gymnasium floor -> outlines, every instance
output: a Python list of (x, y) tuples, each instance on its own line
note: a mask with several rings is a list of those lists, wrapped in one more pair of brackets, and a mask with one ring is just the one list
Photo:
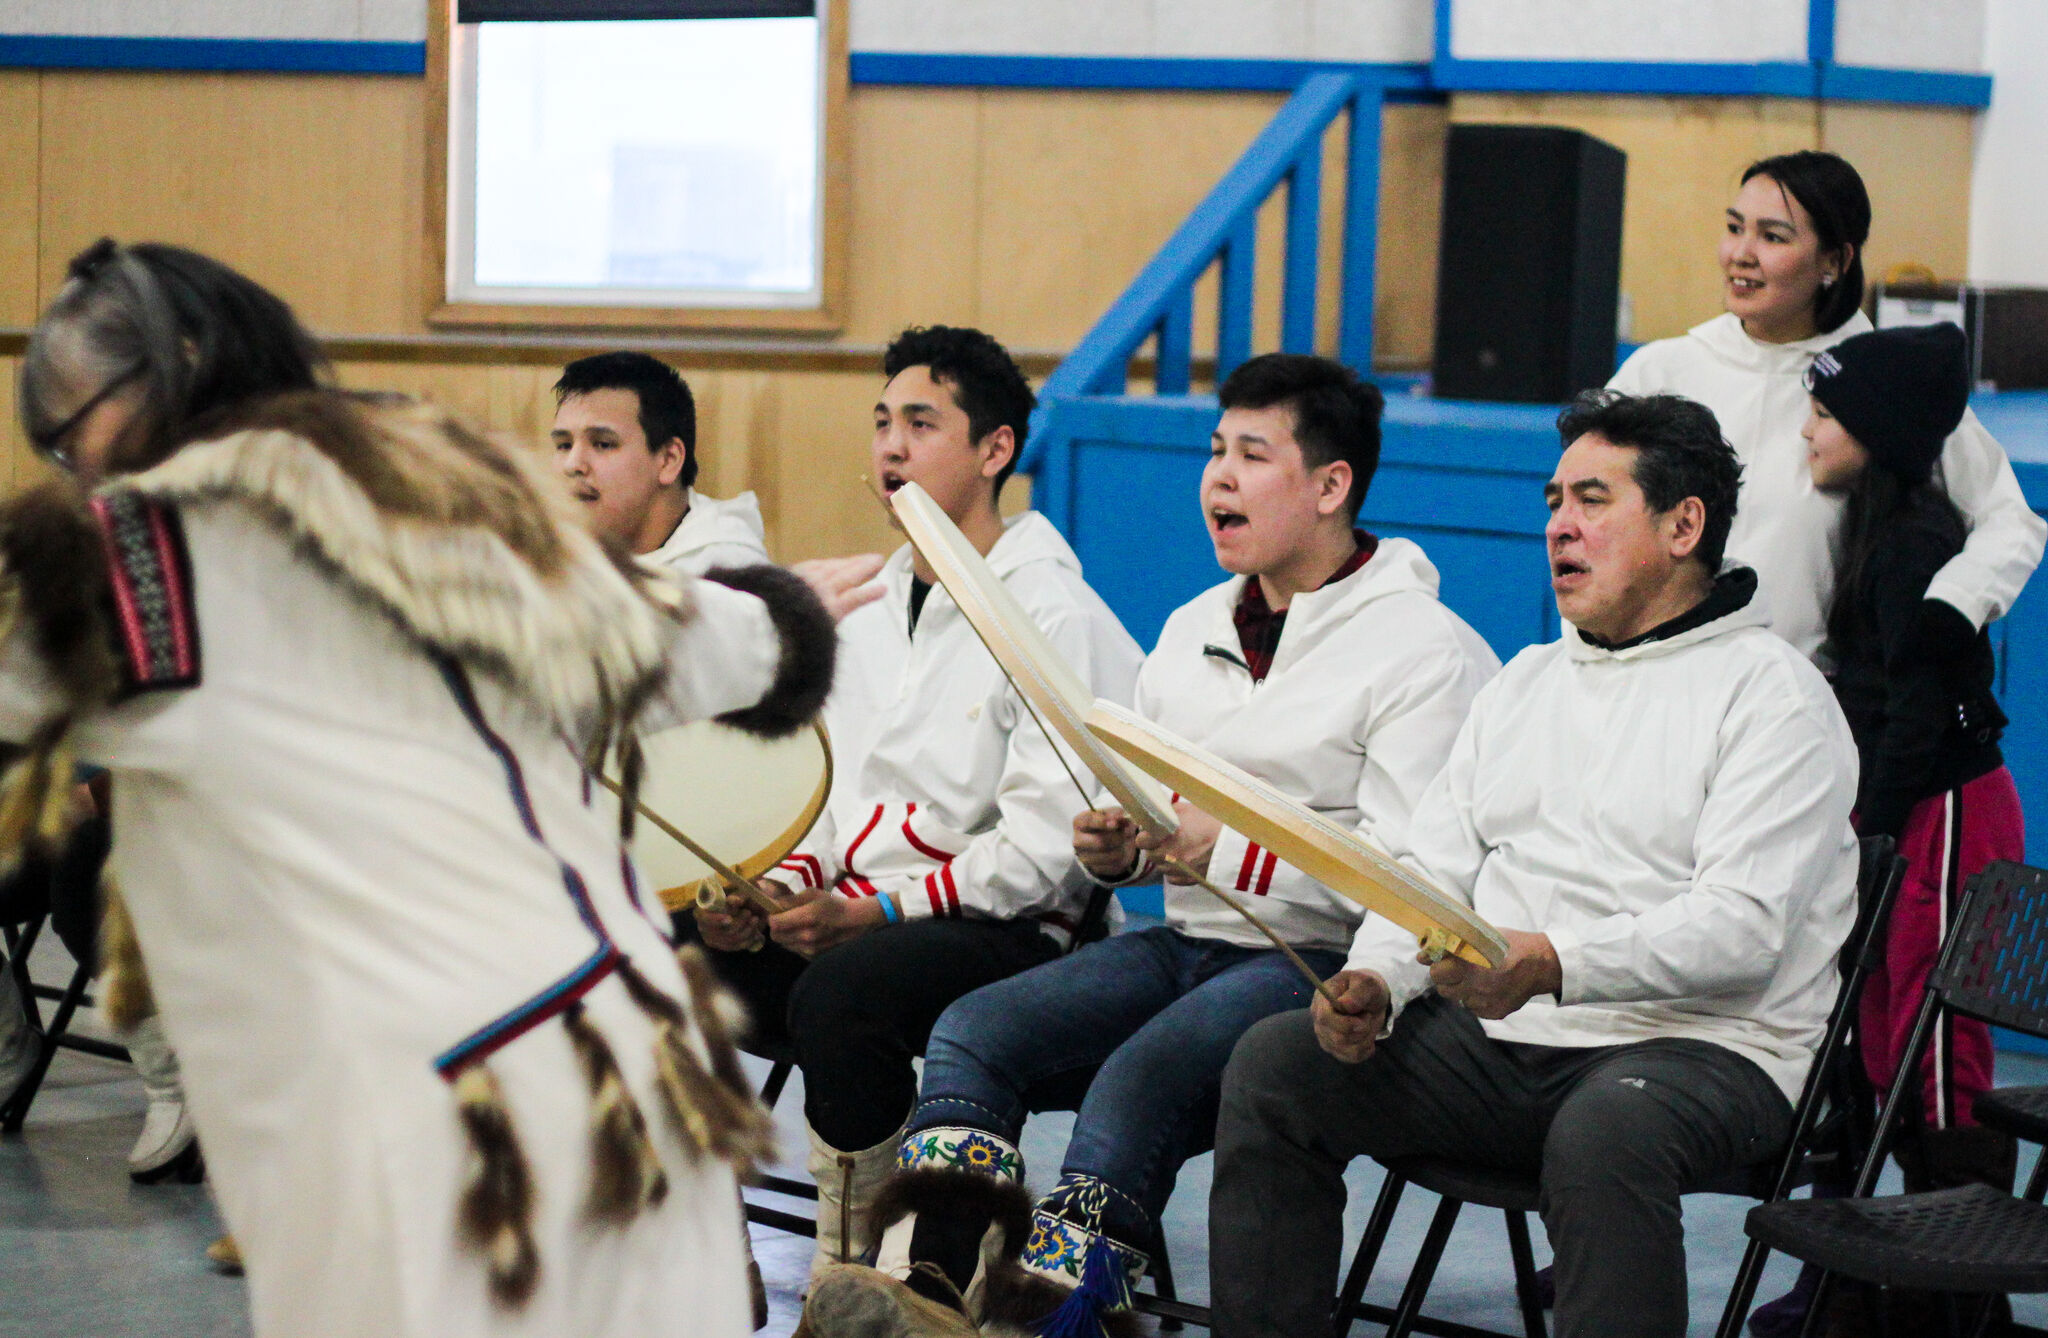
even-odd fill
[[(0, 1337), (15, 1338), (239, 1338), (249, 1332), (244, 1283), (212, 1273), (202, 1254), (221, 1229), (204, 1187), (138, 1187), (128, 1182), (123, 1158), (139, 1127), (144, 1100), (139, 1082), (124, 1064), (62, 1052), (21, 1136), (0, 1139)], [(1507, 1241), (1498, 1212), (1465, 1211), (1431, 1292), (1433, 1314), (1518, 1333), (1509, 1279)], [(1751, 1201), (1703, 1194), (1686, 1200), (1693, 1335), (1711, 1334), (1741, 1253), (1741, 1220)], [(1206, 1302), (1207, 1243), (1204, 1211), (1209, 1185), (1209, 1158), (1190, 1164), (1167, 1214), (1170, 1248), (1183, 1299)], [(754, 1245), (768, 1282), (773, 1312), (767, 1333), (779, 1338), (794, 1328), (811, 1242), (757, 1227)], [(1422, 1236), (1434, 1198), (1411, 1190), (1369, 1297), (1392, 1305)], [(1024, 1151), (1035, 1182), (1053, 1178), (1070, 1118), (1045, 1115), (1027, 1130)], [(1351, 1169), (1350, 1236), (1355, 1241), (1378, 1186), (1378, 1170), (1363, 1160)], [(784, 1149), (801, 1163), (800, 1093), (794, 1080), (778, 1111)], [(2048, 1083), (2048, 1060), (2002, 1053), (2000, 1083)], [(2048, 1323), (2048, 1296), (2016, 1299), (2018, 1317), (2037, 1325)], [(1761, 1295), (1775, 1296), (1792, 1277), (1792, 1265), (1774, 1258)], [(69, 966), (59, 949), (38, 963), (37, 979), (53, 979)], [(1539, 1223), (1536, 1234), (1539, 1263), (1548, 1261)], [(2022, 1180), (2035, 1153), (2022, 1149)]]

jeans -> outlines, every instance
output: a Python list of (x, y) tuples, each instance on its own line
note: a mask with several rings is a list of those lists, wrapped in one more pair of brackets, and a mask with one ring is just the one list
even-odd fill
[[(924, 1079), (910, 1132), (941, 1126), (969, 1126), (1016, 1143), (1028, 1111), (1076, 1108), (1078, 1115), (1061, 1171), (1098, 1180), (1110, 1188), (1101, 1228), (1114, 1239), (1147, 1250), (1181, 1164), (1210, 1146), (1222, 1074), (1234, 1046), (1247, 1028), (1264, 1017), (1306, 1006), (1312, 991), (1298, 971), (1279, 953), (1192, 937), (1166, 927), (1111, 936), (1056, 961), (982, 989), (955, 1002), (940, 1018), (927, 1046)], [(1343, 958), (1335, 952), (1308, 950), (1301, 954), (1322, 975), (1340, 970)]]
[(1659, 1039), (1618, 1046), (1568, 1048), (1494, 1042), (1467, 1010), (1429, 994), (1405, 1008), (1391, 1034), (1363, 1064), (1344, 1064), (1320, 1049), (1306, 1011), (1269, 1019), (1246, 1034), (1225, 1077), (1210, 1214), (1212, 1309), (1218, 1338), (1327, 1332), (1342, 1248), (1345, 1166), (1354, 1156), (1428, 1156), (1538, 1176), (1541, 1213), (1555, 1251), (1558, 1338), (1681, 1338), (1687, 1327), (1687, 1292), (1680, 1196), (1778, 1153), (1790, 1132), (1792, 1105), (1757, 1065), (1725, 1048), (1690, 1039)]

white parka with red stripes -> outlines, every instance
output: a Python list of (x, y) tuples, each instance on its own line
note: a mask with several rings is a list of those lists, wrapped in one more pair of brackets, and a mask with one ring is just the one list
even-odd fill
[[(1209, 589), (1171, 615), (1139, 675), (1135, 708), (1147, 717), (1219, 755), (1384, 849), (1403, 837), (1415, 803), (1445, 761), (1474, 696), (1499, 668), (1498, 658), (1475, 632), (1437, 599), (1438, 574), (1419, 546), (1408, 540), (1385, 537), (1365, 565), (1347, 577), (1293, 598), (1269, 674), (1255, 684), (1242, 659), (1233, 618), (1245, 576)], [(1226, 827), (1212, 852), (1207, 875), (1222, 887), (1249, 894), (1261, 917), (1294, 946), (1346, 951), (1361, 918), (1358, 907)], [(1175, 928), (1193, 936), (1258, 947), (1267, 940), (1200, 888), (1168, 886), (1165, 891), (1166, 917)]]
[[(834, 787), (818, 825), (774, 876), (800, 888), (833, 886), (849, 897), (893, 893), (906, 917), (1037, 918), (1059, 933), (1075, 926), (1091, 885), (1073, 856), (1071, 824), (1083, 801), (1053, 747), (942, 585), (929, 590), (913, 633), (910, 627), (911, 560), (908, 546), (894, 554), (879, 577), (888, 592), (841, 623), (839, 669), (826, 716), (835, 762)], [(1084, 578), (1079, 560), (1053, 526), (1036, 512), (1013, 518), (987, 558), (993, 570), (1095, 695), (1128, 704), (1143, 652)]]

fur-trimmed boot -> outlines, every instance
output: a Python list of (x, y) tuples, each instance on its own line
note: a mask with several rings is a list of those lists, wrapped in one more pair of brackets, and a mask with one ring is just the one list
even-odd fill
[(905, 1138), (900, 1168), (885, 1186), (874, 1210), (879, 1242), (875, 1266), (933, 1302), (955, 1306), (977, 1325), (984, 1317), (986, 1292), (993, 1274), (1019, 1274), (1018, 1260), (1030, 1228), (1031, 1201), (1022, 1184), (1023, 1161), (1015, 1145), (985, 1131), (964, 1127), (939, 1127), (920, 1131)]
[(815, 1276), (805, 1306), (792, 1338), (976, 1338), (980, 1331), (956, 1306), (934, 1302), (897, 1279), (875, 1269), (859, 1265), (833, 1265)]
[(817, 1246), (810, 1273), (814, 1282), (829, 1265), (866, 1262), (874, 1245), (873, 1202), (896, 1166), (901, 1139), (901, 1130), (873, 1147), (855, 1152), (842, 1151), (827, 1142), (807, 1126), (809, 1152), (806, 1165), (818, 1189)]
[(1137, 1332), (1136, 1318), (1130, 1307), (1131, 1291), (1148, 1267), (1148, 1255), (1108, 1235), (1100, 1226), (1113, 1189), (1104, 1182), (1089, 1176), (1069, 1175), (1033, 1209), (1030, 1231), (1016, 1271), (992, 1275), (984, 1315), (985, 1327), (1011, 1326), (1050, 1338), (1123, 1338)]

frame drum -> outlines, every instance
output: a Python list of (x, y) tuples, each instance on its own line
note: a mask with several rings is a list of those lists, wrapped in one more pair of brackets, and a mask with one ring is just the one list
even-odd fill
[(771, 741), (706, 719), (647, 734), (642, 740), (645, 765), (638, 800), (641, 810), (631, 848), (640, 873), (672, 912), (693, 906), (699, 884), (708, 880), (723, 888), (714, 871), (645, 816), (654, 813), (750, 880), (763, 876), (792, 851), (813, 826), (829, 794), (832, 776), (831, 750), (824, 726), (816, 722), (786, 738)]

